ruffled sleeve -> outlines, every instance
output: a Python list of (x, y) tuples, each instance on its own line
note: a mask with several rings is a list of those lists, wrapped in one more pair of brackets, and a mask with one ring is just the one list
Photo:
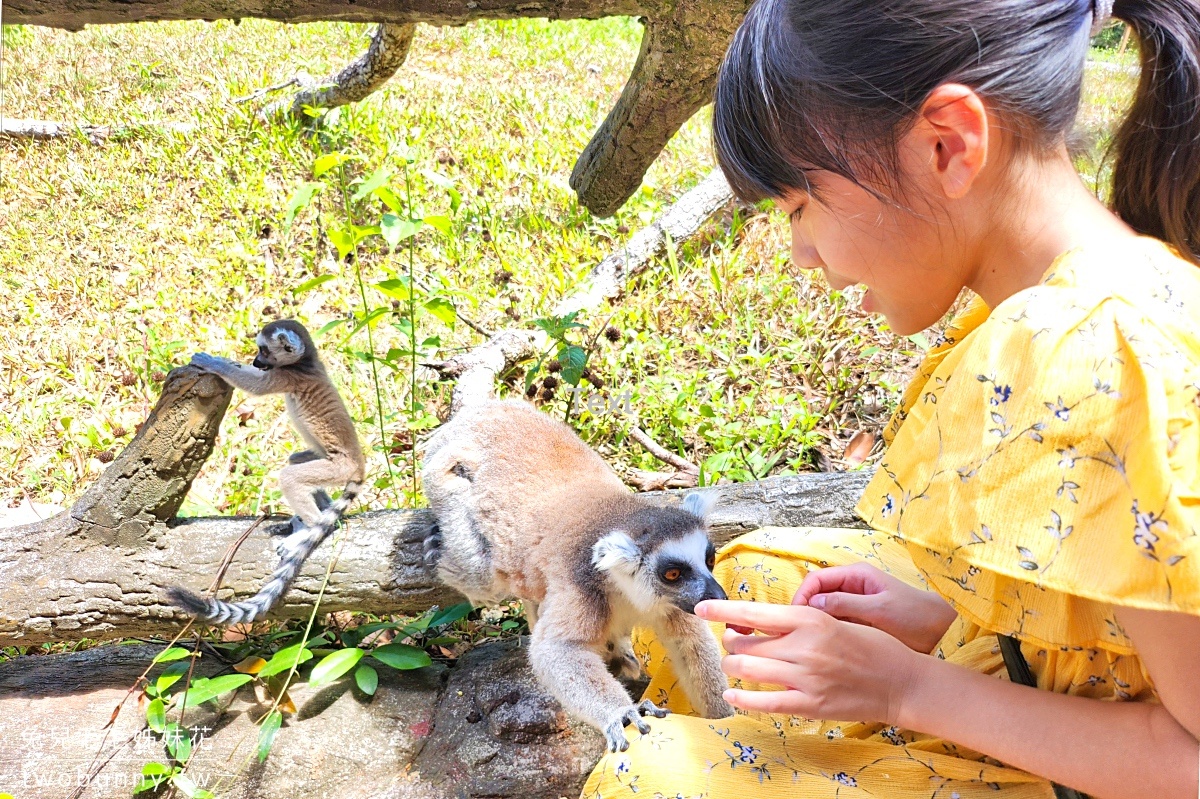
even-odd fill
[[(1062, 257), (1043, 284), (1010, 298), (941, 358), (916, 396), (910, 396), (907, 414), (857, 510), (869, 524), (902, 539), (931, 585), (980, 626), (1052, 647), (1133, 651), (1112, 610), (1119, 606), (1200, 614), (1200, 328), (1192, 318), (1200, 303), (1200, 271), (1161, 248), (1144, 248), (1147, 265), (1123, 263), (1124, 275), (1100, 268), (1084, 270), (1079, 253)], [(1131, 273), (1140, 275), (1135, 288), (1126, 288)]]

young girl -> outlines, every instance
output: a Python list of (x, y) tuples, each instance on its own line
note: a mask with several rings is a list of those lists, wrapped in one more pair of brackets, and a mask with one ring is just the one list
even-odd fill
[[(717, 87), (713, 121), (719, 162), (735, 191), (746, 200), (772, 199), (790, 218), (795, 263), (824, 273), (832, 288), (865, 285), (863, 304), (903, 335), (926, 328), (944, 315), (965, 286), (978, 298), (935, 347), (889, 429), (890, 447), (857, 509), (870, 530), (763, 530), (726, 546), (716, 569), (732, 600), (698, 605), (701, 617), (731, 625), (722, 637), (737, 717), (716, 721), (679, 715), (649, 722), (653, 731), (600, 762), (582, 793), (586, 797), (1045, 799), (1083, 794), (1100, 799), (1197, 799), (1200, 750), (1200, 4), (1195, 0), (1118, 0), (1110, 11), (1130, 25), (1141, 46), (1142, 72), (1137, 97), (1114, 142), (1112, 211), (1101, 205), (1077, 179), (1065, 140), (1075, 117), (1090, 34), (1108, 18), (1106, 4), (1087, 0), (758, 0), (730, 47)], [(660, 648), (651, 644), (652, 697), (687, 712)], [(1009, 680), (1028, 667), (1036, 688)]]

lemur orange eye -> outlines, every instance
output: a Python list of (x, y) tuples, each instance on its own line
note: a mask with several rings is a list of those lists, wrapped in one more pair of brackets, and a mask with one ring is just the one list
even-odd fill
[(679, 580), (681, 576), (681, 570), (677, 568), (669, 568), (663, 574), (663, 579), (669, 582), (674, 582)]

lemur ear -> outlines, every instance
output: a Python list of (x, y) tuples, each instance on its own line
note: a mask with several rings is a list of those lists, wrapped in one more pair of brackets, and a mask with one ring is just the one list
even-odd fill
[(594, 544), (592, 552), (592, 564), (601, 571), (609, 571), (619, 566), (635, 566), (641, 560), (641, 553), (637, 546), (627, 533), (621, 530), (614, 530), (603, 537)]
[(702, 520), (706, 520), (716, 503), (716, 496), (711, 492), (693, 492), (685, 496), (681, 504), (681, 509), (696, 516)]

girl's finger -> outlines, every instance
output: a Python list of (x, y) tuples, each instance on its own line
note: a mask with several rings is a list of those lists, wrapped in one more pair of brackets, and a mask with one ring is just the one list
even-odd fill
[(742, 628), (749, 628), (770, 634), (782, 634), (790, 632), (803, 625), (814, 613), (823, 615), (821, 612), (798, 606), (730, 600), (705, 600), (695, 606), (695, 614), (704, 620), (722, 622)]
[(747, 634), (740, 634), (730, 629), (722, 636), (722, 644), (728, 654), (745, 654), (763, 657), (773, 657), (780, 658), (781, 654), (778, 642), (782, 640), (780, 636), (774, 636)]
[(772, 691), (752, 691), (741, 689), (729, 689), (724, 692), (724, 699), (733, 706), (747, 710), (776, 714), (785, 714), (809, 717), (814, 715), (811, 710), (809, 697), (797, 690)]
[(800, 676), (798, 668), (792, 663), (774, 658), (749, 655), (734, 654), (723, 657), (721, 665), (722, 671), (733, 677), (758, 683), (780, 686), (791, 689), (797, 686)]

